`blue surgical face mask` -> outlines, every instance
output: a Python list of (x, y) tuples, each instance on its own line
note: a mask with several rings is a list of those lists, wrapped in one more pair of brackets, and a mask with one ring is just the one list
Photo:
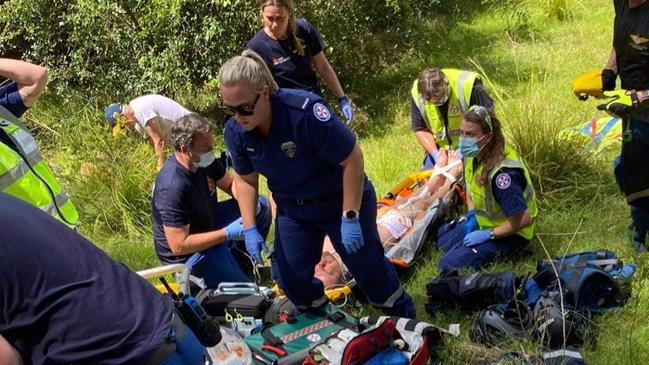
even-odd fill
[(216, 158), (213, 152), (214, 151), (210, 151), (200, 155), (200, 160), (197, 162), (195, 162), (196, 166), (204, 168), (210, 166), (215, 160)]
[(476, 157), (479, 153), (481, 149), (478, 146), (479, 141), (487, 135), (485, 135), (479, 139), (472, 137), (459, 137), (459, 149), (463, 157)]

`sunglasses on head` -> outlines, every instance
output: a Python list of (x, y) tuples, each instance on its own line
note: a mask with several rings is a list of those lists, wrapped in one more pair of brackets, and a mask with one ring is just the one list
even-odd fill
[(469, 108), (469, 111), (474, 113), (481, 117), (486, 123), (491, 131), (493, 132), (493, 127), (489, 112), (485, 107), (477, 105), (474, 105)]
[(257, 103), (261, 94), (257, 94), (256, 98), (252, 103), (240, 105), (235, 107), (224, 104), (223, 100), (220, 101), (218, 107), (223, 110), (226, 114), (231, 115), (239, 114), (243, 116), (250, 116), (254, 114), (254, 110)]

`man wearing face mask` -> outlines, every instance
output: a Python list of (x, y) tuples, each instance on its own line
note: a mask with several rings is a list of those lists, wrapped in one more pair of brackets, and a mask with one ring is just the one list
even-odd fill
[[(244, 241), (243, 228), (236, 198), (237, 194), (232, 176), (215, 156), (213, 150), (214, 136), (210, 121), (196, 114), (190, 114), (178, 119), (171, 130), (171, 142), (175, 151), (166, 160), (156, 179), (151, 201), (152, 209), (155, 251), (164, 264), (187, 263), (190, 267), (192, 275), (203, 279), (206, 287), (216, 287), (221, 282), (246, 282), (250, 281), (241, 268), (243, 258), (236, 244)], [(270, 224), (270, 212), (266, 198), (260, 197), (257, 207), (256, 224), (263, 237), (267, 234)], [(235, 198), (221, 202), (217, 201), (217, 187)]]
[(464, 174), (466, 185), (468, 207), (473, 214), (473, 219), (458, 222), (454, 221), (438, 229), (437, 245), (445, 254), (437, 265), (442, 273), (466, 268), (476, 269), (493, 261), (499, 256), (511, 255), (527, 245), (533, 236), (534, 228), (533, 220), (538, 212), (534, 190), (527, 167), (515, 150), (506, 145), (500, 122), (493, 113), (480, 106), (472, 106), (462, 118), (459, 148), (464, 157)]
[(494, 108), (493, 100), (487, 92), (477, 74), (473, 72), (451, 69), (425, 68), (414, 82), (411, 91), (411, 115), (412, 127), (418, 142), (425, 151), (423, 169), (431, 169), (435, 165), (440, 148), (457, 149), (461, 117), (473, 105), (483, 106), (491, 112)]

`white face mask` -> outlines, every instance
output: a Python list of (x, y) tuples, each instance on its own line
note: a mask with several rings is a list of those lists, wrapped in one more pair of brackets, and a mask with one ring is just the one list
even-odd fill
[(438, 106), (442, 106), (449, 99), (450, 95), (448, 88), (448, 86), (445, 90), (444, 96), (439, 100), (432, 103), (435, 105)]
[(209, 166), (215, 161), (216, 157), (213, 152), (214, 151), (210, 151), (200, 155), (200, 160), (197, 162), (194, 163), (200, 168), (204, 168)]

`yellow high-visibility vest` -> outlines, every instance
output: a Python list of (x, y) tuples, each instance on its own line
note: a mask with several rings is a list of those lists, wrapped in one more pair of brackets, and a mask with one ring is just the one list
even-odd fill
[(456, 149), (458, 146), (461, 120), (463, 114), (469, 109), (471, 95), (475, 81), (479, 75), (470, 71), (465, 71), (453, 69), (442, 69), (441, 71), (446, 75), (449, 81), (450, 89), (450, 93), (448, 103), (448, 129), (445, 125), (438, 107), (434, 104), (425, 100), (419, 92), (418, 87), (418, 78), (414, 82), (411, 91), (411, 95), (422, 117), (433, 134), (439, 147), (449, 148), (449, 138), (451, 141), (451, 148)]
[(41, 209), (71, 227), (77, 226), (79, 219), (79, 214), (68, 196), (62, 189), (48, 165), (43, 160), (36, 142), (29, 132), (16, 123), (11, 121), (3, 110), (0, 114), (0, 132), (7, 137), (9, 141), (0, 141), (0, 190), (23, 200)]
[[(498, 164), (489, 174), (489, 178), (486, 186), (479, 186), (475, 177), (481, 175), (484, 166), (480, 164), (474, 172), (473, 166), (475, 157), (467, 157), (465, 160), (465, 170), (464, 175), (468, 193), (473, 204), (476, 218), (481, 229), (490, 229), (505, 223), (508, 219), (502, 212), (502, 208), (496, 201), (493, 195), (491, 182), (496, 173), (502, 168), (518, 168), (523, 170), (527, 185), (523, 193), (530, 214), (534, 219), (538, 212), (537, 204), (534, 190), (527, 167), (525, 165), (519, 157), (517, 152), (511, 148), (506, 146), (505, 149), (505, 159)], [(533, 237), (534, 229), (534, 223), (515, 234), (517, 234), (529, 240)]]

